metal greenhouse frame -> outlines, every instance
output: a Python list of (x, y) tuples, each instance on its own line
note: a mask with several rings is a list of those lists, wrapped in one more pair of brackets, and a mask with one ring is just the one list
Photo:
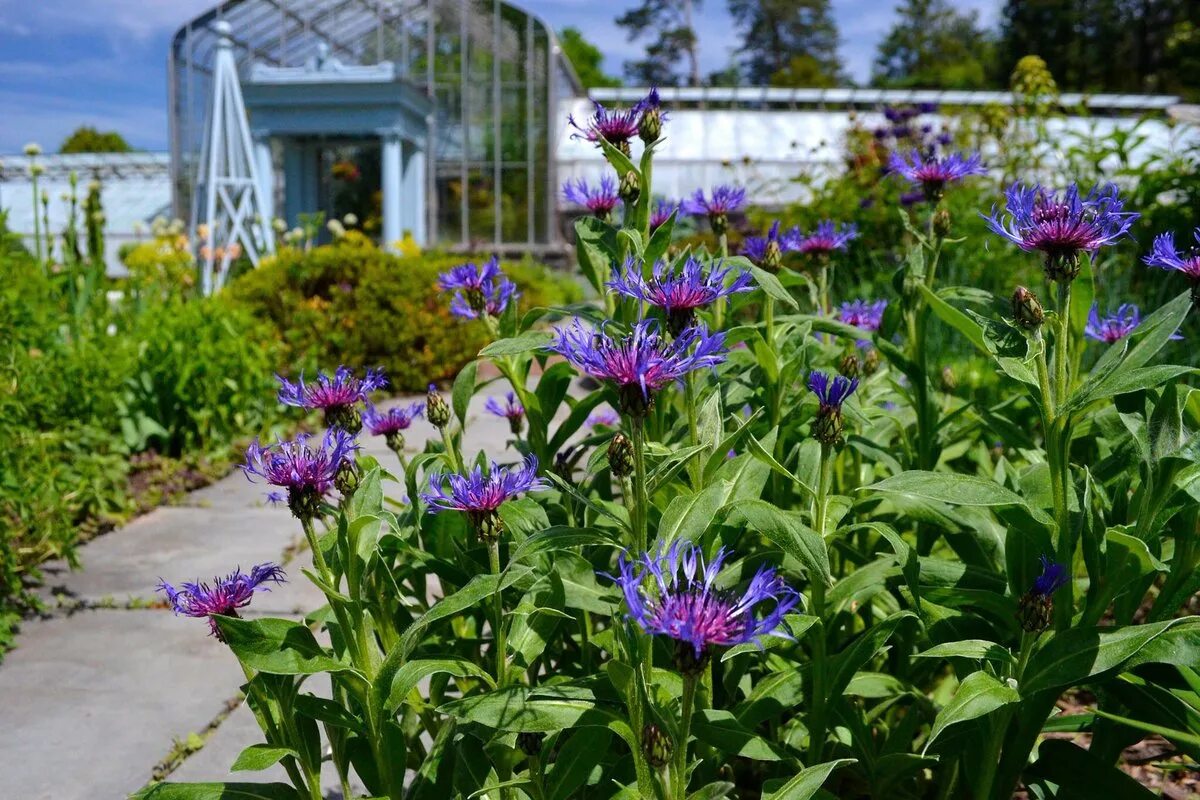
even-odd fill
[(502, 0), (228, 0), (181, 27), (172, 40), (168, 67), (172, 192), (176, 216), (190, 218), (218, 36), (212, 27), (219, 19), (228, 22), (239, 68), (244, 76), (251, 63), (278, 66), (301, 66), (315, 57), (322, 42), (336, 58), (355, 65), (393, 61), (401, 75), (435, 102), (429, 131), (432, 147), (426, 172), (427, 226), (430, 241), (446, 247), (537, 251), (559, 248), (555, 148), (562, 123), (557, 117), (562, 101), (584, 96), (578, 80), (561, 51), (553, 30), (536, 16)]

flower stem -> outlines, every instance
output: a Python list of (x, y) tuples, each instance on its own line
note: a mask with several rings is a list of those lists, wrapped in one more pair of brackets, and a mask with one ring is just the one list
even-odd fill
[[(810, 665), (812, 691), (810, 701), (810, 713), (808, 721), (809, 735), (809, 765), (820, 764), (825, 739), (826, 693), (825, 681), (826, 653), (826, 633), (824, 625), (825, 585), (823, 575), (810, 575), (811, 613), (819, 620), (814, 626), (813, 635), (812, 659)], [(819, 486), (815, 500), (814, 528), (823, 540), (827, 523), (827, 508), (832, 479), (834, 457), (831, 445), (822, 444)]]
[(678, 800), (686, 800), (688, 760), (687, 756), (691, 722), (698, 679), (698, 675), (689, 672), (683, 675), (683, 685), (681, 701), (681, 718), (679, 732), (679, 741), (675, 742), (674, 761), (672, 768), (672, 782), (674, 786), (674, 797)]
[(633, 445), (634, 457), (633, 489), (634, 495), (634, 518), (632, 518), (634, 539), (634, 553), (645, 553), (648, 546), (647, 520), (648, 516), (647, 480), (645, 460), (645, 432), (644, 421), (642, 417), (633, 416), (630, 421), (631, 440)]
[[(686, 408), (689, 436), (689, 446), (695, 446), (699, 444), (699, 439), (696, 400), (695, 372), (690, 372), (685, 375), (684, 382), (684, 400)], [(701, 467), (699, 453), (688, 459), (688, 470), (693, 490), (699, 492), (701, 485)]]
[[(504, 614), (502, 593), (498, 586), (493, 596), (493, 617), (495, 656), (495, 676), (497, 689), (502, 688), (505, 682), (506, 674), (506, 641), (504, 629)], [(488, 548), (490, 572), (497, 577), (501, 574), (499, 547), (499, 541), (489, 541)]]
[(462, 474), (463, 468), (461, 457), (450, 433), (448, 424), (439, 429), (443, 443), (448, 464), (452, 471)]
[[(1055, 517), (1058, 529), (1057, 558), (1071, 577), (1061, 589), (1055, 611), (1055, 625), (1058, 630), (1069, 627), (1074, 610), (1074, 558), (1075, 542), (1070, 522), (1069, 505), (1069, 493), (1071, 488), (1070, 467), (1070, 436), (1069, 421), (1065, 416), (1056, 414), (1052, 421), (1052, 430), (1048, 435), (1048, 459), (1052, 473), (1052, 488), (1056, 476), (1059, 487), (1059, 495), (1055, 500)], [(1072, 352), (1070, 311), (1071, 285), (1069, 281), (1060, 281), (1057, 286), (1058, 314), (1058, 331), (1056, 336), (1054, 360), (1055, 372), (1055, 400), (1057, 408), (1062, 408), (1067, 402), (1070, 390), (1070, 365)]]

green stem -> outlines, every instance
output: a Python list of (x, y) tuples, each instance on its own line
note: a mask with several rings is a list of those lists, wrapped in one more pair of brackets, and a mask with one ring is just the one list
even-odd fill
[(828, 275), (829, 263), (827, 257), (821, 257), (817, 275), (818, 279), (818, 309), (822, 315), (828, 316), (829, 312), (828, 281)]
[[(1074, 610), (1074, 560), (1075, 542), (1070, 523), (1069, 507), (1070, 477), (1070, 435), (1069, 419), (1056, 413), (1052, 424), (1053, 450), (1048, 450), (1048, 459), (1053, 452), (1052, 473), (1056, 471), (1060, 494), (1055, 503), (1056, 520), (1058, 527), (1057, 559), (1065, 568), (1070, 578), (1060, 591), (1055, 610), (1055, 627), (1060, 630), (1069, 627)], [(1057, 408), (1062, 408), (1068, 400), (1070, 391), (1071, 331), (1070, 311), (1071, 285), (1069, 281), (1060, 281), (1057, 286), (1058, 314), (1058, 332), (1055, 343), (1054, 365), (1056, 374), (1055, 400)]]
[[(820, 764), (824, 744), (826, 728), (826, 688), (825, 684), (826, 650), (826, 634), (824, 618), (825, 588), (824, 575), (811, 575), (810, 590), (812, 602), (812, 613), (818, 621), (813, 630), (813, 652), (810, 667), (812, 686), (810, 701), (811, 714), (808, 721), (809, 733), (809, 765)], [(826, 531), (828, 502), (832, 481), (834, 457), (831, 445), (822, 444), (819, 484), (815, 501), (814, 529), (823, 539)]]
[(643, 418), (634, 416), (630, 420), (630, 429), (634, 455), (633, 489), (635, 514), (633, 519), (634, 553), (645, 553), (648, 547), (648, 535), (647, 531), (648, 517), (647, 480), (645, 460), (645, 431)]
[[(506, 655), (506, 641), (504, 627), (504, 615), (502, 593), (498, 587), (493, 596), (493, 617), (495, 656), (495, 676), (497, 688), (501, 688), (505, 685), (507, 660)], [(488, 542), (489, 565), (492, 574), (497, 576), (501, 575), (499, 545), (498, 540)]]
[[(35, 255), (39, 265), (45, 270), (46, 265), (43, 259), (43, 246), (41, 234), (41, 228), (38, 213), (39, 194), (38, 189), (38, 179), (36, 175), (33, 175), (31, 170), (32, 205), (35, 246)], [(35, 162), (31, 159), (31, 168)]]
[(683, 676), (683, 686), (681, 702), (681, 719), (679, 731), (679, 740), (675, 744), (672, 772), (672, 782), (674, 786), (674, 797), (678, 800), (686, 800), (688, 759), (687, 758), (690, 729), (698, 680), (698, 676), (689, 672)]
[(454, 442), (449, 430), (449, 424), (439, 428), (448, 464), (451, 470), (462, 475), (463, 471), (462, 461), (457, 447)]
[[(684, 401), (686, 408), (689, 436), (689, 446), (695, 446), (699, 444), (699, 436), (696, 403), (695, 372), (688, 372), (684, 380)], [(689, 457), (687, 466), (693, 490), (698, 492), (701, 487), (701, 467), (699, 454)]]
[[(329, 604), (334, 613), (341, 631), (342, 639), (355, 667), (369, 675), (369, 665), (363, 663), (362, 654), (358, 650), (355, 628), (351, 623), (341, 602), (334, 597), (328, 596)], [(301, 520), (307, 542), (313, 555), (313, 562), (319, 576), (332, 592), (337, 590), (337, 580), (325, 559), (311, 518), (302, 518)]]
[[(720, 332), (724, 327), (724, 317), (726, 298), (720, 297), (713, 303), (714, 325), (714, 329)], [(718, 237), (720, 258), (723, 260), (728, 258), (728, 237), (726, 232), (721, 232)]]

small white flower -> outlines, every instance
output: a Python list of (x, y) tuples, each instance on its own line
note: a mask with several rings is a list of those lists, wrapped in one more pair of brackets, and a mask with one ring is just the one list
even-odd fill
[(42, 149), (39, 144), (31, 142), (24, 146), (24, 152), (26, 156), (33, 157), (40, 155), (42, 153)]

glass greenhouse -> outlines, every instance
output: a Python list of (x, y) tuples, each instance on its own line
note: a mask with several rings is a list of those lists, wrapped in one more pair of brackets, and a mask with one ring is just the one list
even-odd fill
[[(398, 79), (433, 101), (424, 173), (424, 238), (444, 246), (539, 251), (562, 239), (557, 227), (555, 150), (561, 124), (556, 114), (564, 101), (583, 95), (577, 78), (561, 54), (552, 29), (534, 15), (500, 0), (229, 0), (183, 26), (174, 37), (169, 58), (172, 192), (176, 214), (186, 220), (192, 212), (197, 164), (202, 149), (218, 34), (212, 28), (221, 19), (229, 24), (242, 81), (259, 69), (302, 67), (328, 58), (345, 65), (394, 64)], [(298, 208), (277, 179), (270, 208), (285, 210), (292, 225), (296, 211), (322, 210), (333, 216), (380, 206), (379, 140), (327, 130), (303, 135), (308, 168), (317, 178), (309, 197), (317, 199), (316, 208)], [(275, 141), (273, 158), (280, 163), (285, 156)], [(250, 103), (251, 128), (256, 110)]]

